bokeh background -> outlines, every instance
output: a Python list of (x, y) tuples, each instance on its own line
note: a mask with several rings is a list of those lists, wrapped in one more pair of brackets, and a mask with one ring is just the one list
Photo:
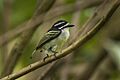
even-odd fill
[[(50, 67), (51, 68), (49, 72), (44, 79), (40, 79), (41, 80), (120, 80), (120, 7), (118, 7), (118, 8), (103, 28), (91, 39), (81, 47), (75, 50), (69, 55), (57, 61), (56, 64), (52, 65), (52, 63), (45, 66), (32, 72), (17, 79), (15, 80), (39, 80), (39, 77), (40, 77), (44, 74), (47, 69), (48, 71)], [(27, 34), (28, 30), (26, 30), (12, 39), (8, 40), (9, 36), (12, 36), (8, 34), (8, 35), (0, 39), (4, 41), (5, 39), (6, 41), (4, 44), (0, 45), (0, 73), (1, 77), (8, 75), (8, 74), (17, 72), (23, 68), (29, 65), (29, 64), (42, 59), (42, 55), (37, 53), (31, 61), (30, 57), (32, 53), (32, 52), (44, 34), (57, 20), (63, 19), (73, 24), (76, 24), (74, 28), (70, 29), (71, 35), (70, 39), (69, 40), (66, 44), (65, 48), (69, 45), (74, 42), (73, 39), (75, 40), (80, 37), (79, 36), (75, 37), (78, 33), (81, 28), (87, 21), (95, 12), (96, 10), (105, 0), (92, 0), (91, 1), (87, 0), (56, 0), (52, 7), (48, 12), (46, 17), (44, 17), (43, 22), (34, 32), (31, 36), (31, 38), (25, 44), (23, 49), (20, 49), (19, 57), (15, 59), (11, 57), (11, 59), (15, 60), (14, 66), (12, 70), (8, 71), (10, 73), (7, 73), (6, 64), (7, 62), (7, 66), (11, 65), (8, 63), (10, 63), (8, 59), (9, 55), (13, 52), (12, 49), (21, 41), (21, 35)], [(27, 26), (21, 26), (29, 20), (33, 17), (34, 13), (36, 10), (36, 6), (39, 1), (41, 1), (40, 3), (45, 0), (0, 0), (0, 37), (6, 33), (15, 29), (17, 33), (19, 30), (25, 27)], [(107, 1), (113, 1), (111, 0), (106, 0)], [(17, 54), (13, 54), (12, 56), (13, 56)], [(46, 5), (43, 6), (46, 7)]]

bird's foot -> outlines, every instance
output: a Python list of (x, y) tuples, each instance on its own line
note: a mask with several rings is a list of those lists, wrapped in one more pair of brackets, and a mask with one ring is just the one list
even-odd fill
[(48, 53), (45, 58), (44, 56), (43, 62), (45, 62), (45, 60), (49, 57)]
[(59, 53), (55, 51), (53, 51), (54, 54), (52, 55), (56, 58), (57, 58), (56, 53)]
[(49, 51), (53, 53), (53, 57), (54, 55), (56, 59), (56, 53), (59, 53), (56, 51), (52, 50), (52, 48), (51, 46), (49, 50), (51, 50)]
[(30, 56), (30, 65), (29, 66), (31, 67), (33, 56)]

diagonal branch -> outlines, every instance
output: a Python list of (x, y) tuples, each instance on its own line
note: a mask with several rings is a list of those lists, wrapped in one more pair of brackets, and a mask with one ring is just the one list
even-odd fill
[[(59, 53), (55, 56), (57, 57), (52, 56), (48, 58), (47, 58), (45, 62), (43, 62), (43, 60), (36, 62), (32, 64), (31, 65), (24, 68), (18, 72), (16, 73), (14, 73), (1, 79), (2, 80), (10, 80), (18, 78), (34, 70), (38, 69), (38, 68), (43, 66), (54, 61), (63, 57), (69, 54), (75, 49), (76, 49), (84, 44), (90, 39), (103, 27), (106, 22), (108, 22), (108, 21), (111, 17), (112, 15), (119, 6), (120, 5), (120, 1), (118, 0), (113, 0), (115, 1), (111, 0), (106, 0), (104, 4), (99, 7), (101, 7), (100, 10), (101, 8), (104, 12), (104, 8), (106, 7), (110, 7), (110, 8), (106, 13), (101, 16), (96, 24), (97, 25), (90, 25), (93, 27), (87, 32), (71, 45), (69, 47), (62, 51), (62, 53)], [(106, 4), (108, 1), (111, 6), (106, 5)], [(97, 14), (98, 12), (99, 14), (99, 11), (94, 14), (96, 14), (96, 16), (93, 17), (97, 17)], [(91, 21), (86, 22), (89, 24)]]

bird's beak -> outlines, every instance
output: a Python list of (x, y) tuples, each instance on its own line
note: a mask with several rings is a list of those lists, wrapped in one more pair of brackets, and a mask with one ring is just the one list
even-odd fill
[(70, 24), (68, 25), (66, 26), (68, 27), (74, 27), (75, 25)]

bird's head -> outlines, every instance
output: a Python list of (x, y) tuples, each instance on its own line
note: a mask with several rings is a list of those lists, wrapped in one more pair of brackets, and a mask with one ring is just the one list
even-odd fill
[(58, 21), (51, 27), (54, 28), (61, 30), (67, 28), (75, 26), (73, 25), (68, 23), (68, 22), (64, 20), (60, 20)]

